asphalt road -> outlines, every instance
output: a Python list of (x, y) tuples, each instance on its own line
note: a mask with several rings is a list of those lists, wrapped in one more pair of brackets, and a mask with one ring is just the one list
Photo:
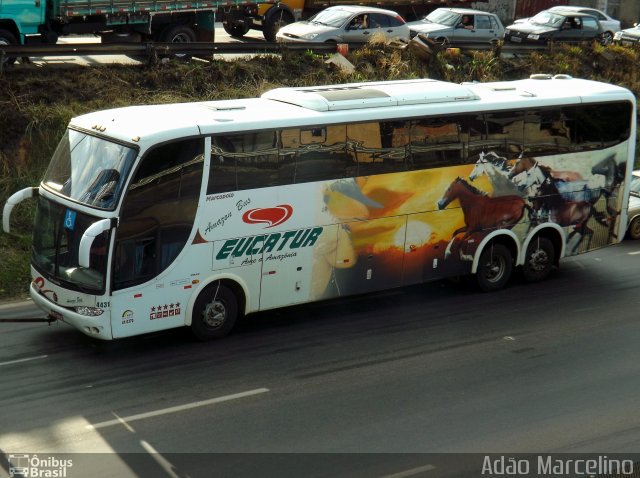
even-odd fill
[[(103, 453), (107, 455), (71, 455), (76, 462), (67, 477), (88, 476), (70, 473), (91, 470), (91, 476), (330, 476), (405, 477), (480, 476), (476, 455), (453, 457), (437, 453), (631, 453), (640, 451), (640, 316), (640, 241), (626, 241), (620, 245), (563, 261), (561, 269), (544, 283), (527, 285), (516, 282), (499, 293), (482, 294), (443, 282), (256, 315), (228, 338), (214, 343), (194, 343), (182, 329), (113, 342), (95, 342), (64, 324), (0, 324), (0, 454), (14, 454)], [(34, 310), (1, 306), (0, 317), (33, 316)], [(0, 478), (6, 475), (6, 462), (0, 461)]]

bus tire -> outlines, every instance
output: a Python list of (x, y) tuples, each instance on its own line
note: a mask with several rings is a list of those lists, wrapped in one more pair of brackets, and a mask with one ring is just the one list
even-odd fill
[(507, 247), (501, 244), (492, 244), (487, 245), (482, 252), (479, 261), (476, 273), (476, 282), (479, 289), (484, 292), (489, 292), (501, 289), (506, 285), (510, 278), (513, 267), (513, 259)]
[(219, 282), (216, 282), (205, 288), (196, 299), (192, 313), (191, 332), (197, 339), (203, 341), (222, 338), (230, 332), (236, 323), (238, 316), (238, 299), (231, 289)]
[(283, 27), (294, 22), (294, 18), (292, 14), (285, 10), (279, 10), (267, 16), (264, 23), (263, 30), (263, 34), (266, 40), (270, 42), (275, 42), (278, 31)]
[(541, 281), (547, 278), (551, 272), (555, 261), (555, 250), (551, 241), (544, 237), (536, 236), (528, 245), (522, 270), (523, 277), (526, 282), (536, 282)]
[[(0, 29), (0, 45), (17, 45), (18, 43), (16, 37), (9, 31), (4, 29)], [(9, 65), (14, 63), (17, 59), (14, 57), (5, 57), (4, 62), (5, 65)]]

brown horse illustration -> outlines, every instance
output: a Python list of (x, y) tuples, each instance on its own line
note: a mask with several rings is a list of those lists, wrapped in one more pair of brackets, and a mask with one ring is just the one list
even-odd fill
[[(438, 208), (442, 210), (453, 201), (458, 199), (464, 216), (465, 225), (454, 232), (445, 253), (445, 258), (451, 254), (451, 247), (460, 233), (465, 233), (459, 240), (465, 240), (473, 233), (496, 228), (513, 228), (522, 218), (527, 205), (522, 197), (515, 195), (510, 195), (494, 197), (490, 197), (458, 176), (449, 186), (442, 197), (437, 203)], [(469, 258), (461, 256), (464, 260)]]

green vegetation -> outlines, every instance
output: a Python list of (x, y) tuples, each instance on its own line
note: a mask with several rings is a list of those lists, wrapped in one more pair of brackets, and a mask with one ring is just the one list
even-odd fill
[[(533, 73), (561, 73), (625, 86), (640, 95), (640, 82), (637, 71), (640, 55), (640, 49), (614, 46), (556, 47), (552, 51), (511, 58), (499, 57), (488, 51), (463, 54), (455, 50), (442, 51), (426, 59), (411, 48), (401, 50), (374, 42), (365, 48), (353, 52), (347, 57), (356, 68), (353, 74), (344, 73), (334, 65), (325, 63), (326, 58), (310, 51), (281, 57), (267, 56), (229, 62), (223, 61), (182, 63), (178, 62), (163, 63), (153, 66), (49, 66), (42, 68), (29, 65), (6, 68), (0, 77), (0, 208), (12, 192), (38, 184), (52, 153), (70, 118), (91, 111), (128, 105), (210, 100), (258, 96), (265, 91), (278, 86), (304, 86), (335, 83), (429, 77), (453, 82), (522, 79)], [(29, 236), (33, 217), (32, 204), (21, 204), (12, 214), (12, 236), (0, 232), (0, 300), (25, 297), (29, 282)]]

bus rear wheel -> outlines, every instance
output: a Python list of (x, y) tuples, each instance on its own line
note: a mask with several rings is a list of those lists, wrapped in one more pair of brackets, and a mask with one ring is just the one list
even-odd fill
[(555, 250), (551, 241), (544, 237), (537, 236), (528, 245), (523, 266), (522, 267), (523, 278), (528, 282), (537, 282), (546, 279), (551, 272), (553, 266), (555, 261)]
[(481, 291), (488, 292), (501, 289), (506, 285), (510, 278), (513, 266), (513, 259), (507, 247), (501, 244), (489, 244), (481, 254), (476, 274), (476, 281), (478, 286)]
[(238, 317), (238, 299), (231, 289), (221, 283), (217, 282), (207, 287), (203, 291), (198, 297), (195, 303), (192, 315), (191, 331), (196, 338), (203, 341), (225, 337), (233, 329)]

